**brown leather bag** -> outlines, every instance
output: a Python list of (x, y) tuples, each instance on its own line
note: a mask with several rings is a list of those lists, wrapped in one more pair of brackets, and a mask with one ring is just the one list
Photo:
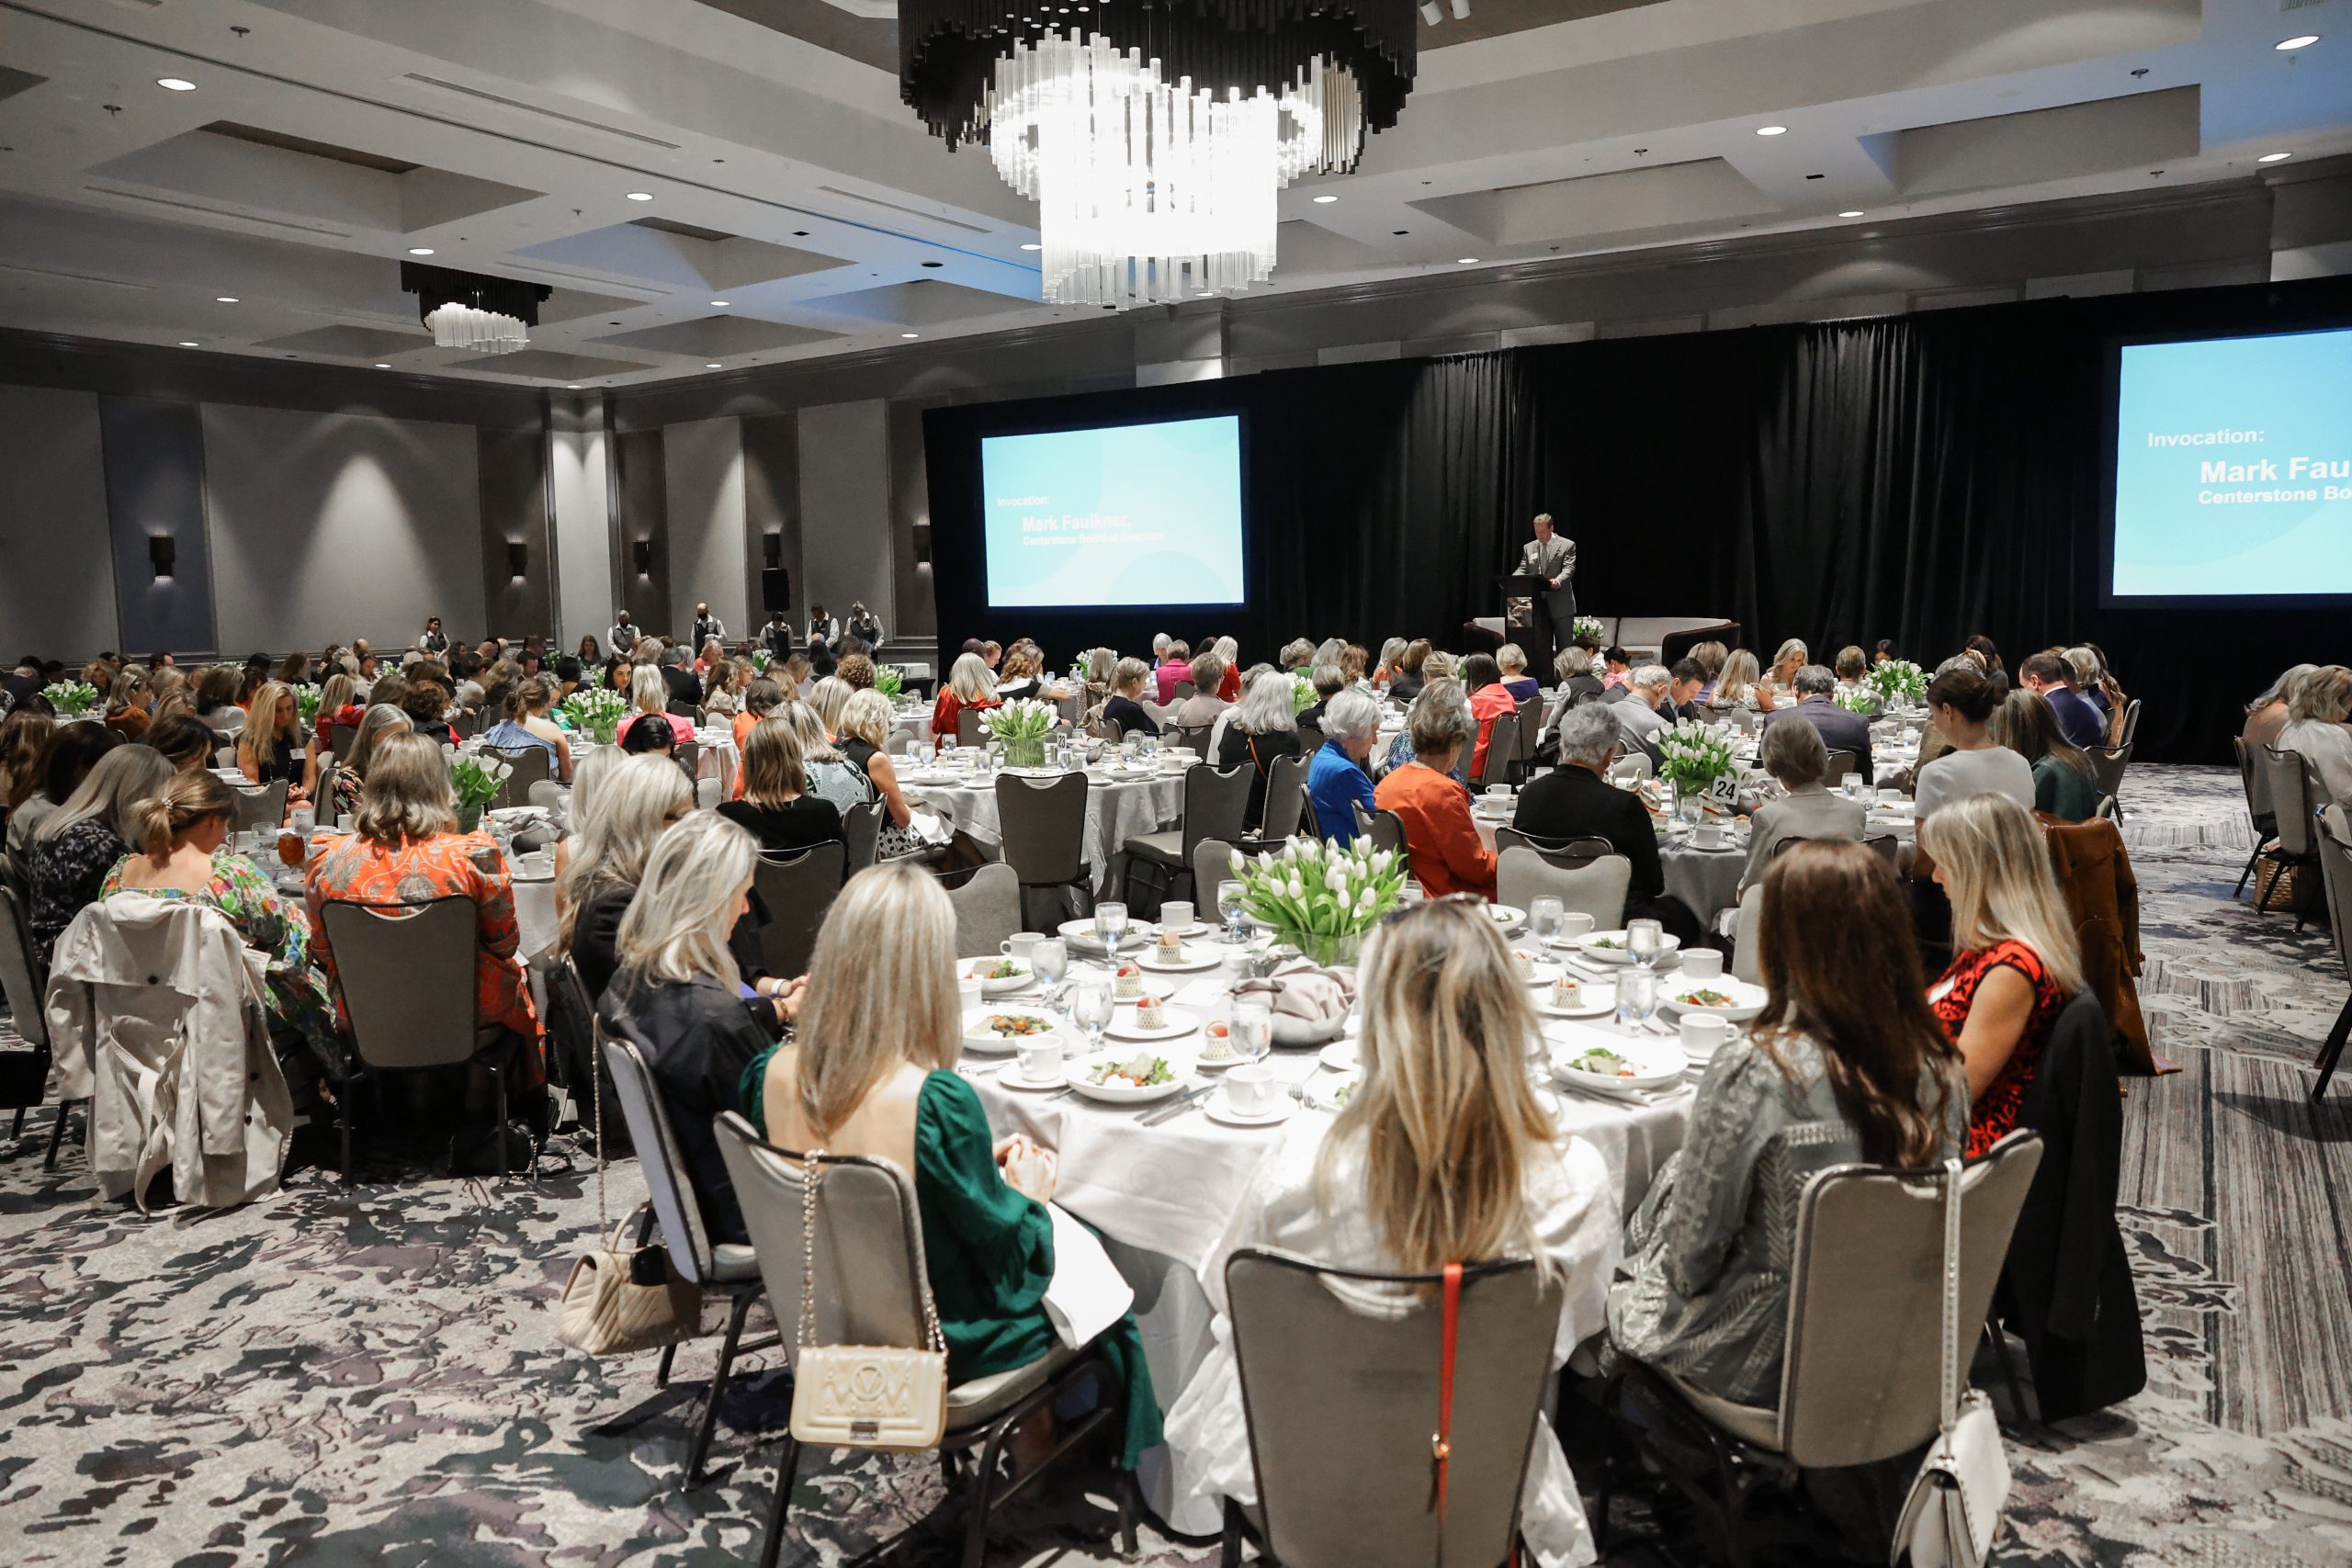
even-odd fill
[(2038, 812), (2052, 869), (2076, 932), (2087, 987), (2099, 998), (2113, 1032), (2120, 1065), (2125, 1071), (2146, 1075), (2177, 1071), (2177, 1066), (2154, 1057), (2134, 981), (2143, 969), (2136, 881), (2119, 829), (2113, 822), (2099, 818), (2071, 824)]

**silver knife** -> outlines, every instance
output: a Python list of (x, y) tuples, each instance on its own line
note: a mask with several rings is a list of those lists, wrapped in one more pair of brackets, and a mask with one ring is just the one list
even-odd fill
[(1160, 1107), (1136, 1119), (1140, 1126), (1155, 1126), (1183, 1113), (1195, 1102), (1213, 1091), (1215, 1084), (1204, 1084), (1201, 1088), (1186, 1092), (1169, 1104)]

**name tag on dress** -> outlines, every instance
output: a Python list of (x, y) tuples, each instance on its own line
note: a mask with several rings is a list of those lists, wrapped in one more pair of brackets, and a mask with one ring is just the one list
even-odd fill
[(1944, 999), (1951, 992), (1956, 983), (1955, 979), (1948, 977), (1939, 981), (1929, 988), (1928, 998), (1931, 1005)]

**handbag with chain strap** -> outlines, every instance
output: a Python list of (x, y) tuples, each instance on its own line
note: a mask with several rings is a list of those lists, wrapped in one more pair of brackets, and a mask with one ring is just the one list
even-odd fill
[(664, 1248), (658, 1245), (631, 1248), (622, 1239), (636, 1209), (616, 1226), (609, 1225), (605, 1183), (606, 1146), (602, 1114), (602, 1077), (592, 1051), (590, 1068), (598, 1153), (596, 1171), (600, 1243), (577, 1258), (559, 1299), (556, 1337), (562, 1344), (594, 1357), (659, 1348), (691, 1338), (700, 1331), (701, 1287), (678, 1277)]
[(790, 1421), (792, 1438), (812, 1447), (918, 1451), (937, 1447), (944, 1431), (947, 1382), (945, 1344), (928, 1290), (922, 1290), (926, 1340), (924, 1348), (816, 1345), (814, 1323), (816, 1204), (822, 1149), (804, 1155), (804, 1268)]
[(1944, 1246), (1939, 1432), (1906, 1498), (1894, 1535), (1889, 1562), (1898, 1568), (1906, 1555), (1913, 1568), (1982, 1568), (1996, 1533), (2011, 1483), (2011, 1472), (1991, 1403), (1982, 1391), (1971, 1389), (1962, 1398), (1958, 1322), (1962, 1163), (1956, 1158), (1946, 1161), (1944, 1175)]

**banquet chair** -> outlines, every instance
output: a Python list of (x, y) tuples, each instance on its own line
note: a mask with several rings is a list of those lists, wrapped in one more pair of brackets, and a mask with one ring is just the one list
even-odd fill
[(461, 740), (471, 738), (480, 733), (481, 727), (481, 716), (478, 709), (459, 708), (451, 717), (449, 721), (452, 730)]
[[(1753, 1550), (1801, 1521), (1784, 1520), (1772, 1529), (1747, 1519), (1749, 1500), (1761, 1490), (1795, 1488), (1807, 1472), (1870, 1464), (1906, 1454), (1937, 1433), (1941, 1395), (1940, 1334), (1945, 1223), (1941, 1169), (1906, 1170), (1855, 1163), (1815, 1174), (1801, 1199), (1792, 1254), (1784, 1359), (1778, 1401), (1771, 1406), (1740, 1405), (1639, 1363), (1611, 1382), (1603, 1398), (1633, 1451), (1706, 1515), (1732, 1568), (1747, 1568)], [(2042, 1155), (2040, 1136), (2018, 1130), (1966, 1167), (1962, 1180), (1959, 1307), (1964, 1353), (1985, 1319), (2018, 1217)], [(1595, 1519), (1605, 1531), (1617, 1463), (1605, 1468)], [(1637, 1419), (1623, 1419), (1629, 1400), (1643, 1407)]]
[(1609, 765), (1606, 777), (1612, 784), (1626, 779), (1649, 780), (1654, 776), (1654, 765), (1648, 754), (1638, 751), (1632, 751), (1620, 757)]
[(213, 753), (213, 767), (224, 769), (234, 768), (237, 764), (235, 745), (232, 742), (217, 747)]
[[(2275, 863), (2279, 872), (2257, 901), (2257, 912), (2267, 912), (2270, 897), (2285, 880), (2284, 874), (2289, 867), (2311, 867), (2318, 864), (2313, 838), (2313, 813), (2310, 772), (2301, 752), (2267, 747), (2265, 761), (2275, 814), (2276, 843), (2260, 855)], [(2297, 931), (2302, 931), (2307, 919), (2307, 912), (2297, 910)]]
[[(1285, 1568), (1354, 1568), (1369, 1564), (1502, 1563), (1515, 1559), (1522, 1482), (1550, 1382), (1550, 1359), (1566, 1288), (1525, 1258), (1468, 1264), (1462, 1270), (1454, 1357), (1444, 1354), (1438, 1274), (1396, 1275), (1326, 1267), (1284, 1252), (1247, 1247), (1225, 1264), (1231, 1330), (1259, 1495), (1254, 1521), (1233, 1499), (1225, 1500), (1222, 1568), (1239, 1568), (1246, 1533)], [(1430, 1421), (1450, 1372), (1453, 1402), (1446, 1508), (1442, 1520), (1430, 1506)], [(1376, 1293), (1379, 1305), (1355, 1304)]]
[[(2331, 804), (2321, 816), (2315, 838), (2331, 917), (2331, 942), (2348, 978), (2352, 978), (2352, 820), (2342, 805)], [(2352, 1032), (2352, 997), (2348, 997), (2324, 1043), (2315, 1064), (2319, 1075), (2310, 1096), (2315, 1103), (2323, 1098)]]
[(876, 864), (884, 804), (878, 800), (852, 807), (842, 815), (846, 850), (845, 877)]
[(1359, 836), (1368, 838), (1375, 851), (1387, 850), (1397, 855), (1401, 868), (1409, 871), (1409, 856), (1401, 818), (1395, 811), (1369, 809), (1359, 800), (1352, 804)]
[(2120, 746), (2128, 748), (2135, 744), (2136, 731), (2142, 706), (2141, 699), (2135, 697), (2127, 700), (2118, 742)]
[(1193, 848), (1193, 860), (1196, 897), (1199, 906), (1196, 916), (1214, 924), (1221, 922), (1222, 918), (1213, 905), (1220, 883), (1232, 877), (1231, 858), (1240, 845), (1216, 839), (1204, 839)]
[(1312, 721), (1299, 723), (1297, 729), (1301, 758), (1310, 759), (1315, 751), (1325, 743), (1326, 737), (1319, 725)]
[(947, 895), (957, 919), (957, 953), (981, 955), (1001, 953), (1004, 941), (1021, 929), (1020, 879), (1011, 867), (999, 862), (981, 865), (963, 886), (950, 890)]
[[(1022, 909), (1025, 917), (1034, 887), (1060, 906), (1068, 893), (1075, 893), (1075, 912), (1081, 916), (1091, 911), (1092, 899), (1084, 854), (1090, 782), (1082, 771), (1069, 771), (1047, 781), (1000, 773), (994, 785), (1003, 861), (1018, 877)], [(1049, 931), (1057, 919), (1035, 928)]]
[(1563, 870), (1579, 869), (1602, 857), (1618, 852), (1610, 840), (1597, 835), (1584, 835), (1564, 840), (1546, 840), (1504, 825), (1496, 829), (1496, 849), (1498, 853), (1505, 849), (1520, 847), (1537, 852), (1554, 868)]
[(1184, 777), (1182, 818), (1178, 827), (1129, 837), (1120, 850), (1126, 862), (1124, 877), (1117, 885), (1123, 888), (1141, 867), (1160, 888), (1156, 897), (1175, 894), (1193, 883), (1193, 850), (1205, 838), (1233, 842), (1241, 840), (1246, 823), (1249, 789), (1255, 772), (1247, 763), (1224, 772), (1204, 761), (1187, 768)]
[(1483, 789), (1492, 784), (1508, 783), (1518, 753), (1518, 719), (1511, 715), (1497, 715), (1489, 722), (1487, 747), (1481, 768), (1470, 782), (1474, 788)]
[(787, 856), (760, 852), (754, 866), (754, 886), (768, 916), (758, 933), (762, 956), (771, 975), (795, 977), (807, 973), (819, 931), (831, 902), (838, 897), (844, 876), (846, 848), (840, 840), (829, 840)]
[(2132, 745), (2127, 742), (2112, 748), (2086, 748), (2085, 753), (2091, 766), (2099, 794), (2108, 797), (2120, 795), (2120, 785), (2132, 752)]
[[(912, 1178), (891, 1162), (854, 1156), (820, 1156), (812, 1246), (805, 1235), (804, 1156), (769, 1145), (740, 1114), (728, 1111), (716, 1119), (717, 1137), (759, 1259), (771, 1311), (779, 1325), (796, 1325), (783, 1336), (787, 1356), (797, 1366), (804, 1292), (808, 1296), (816, 1344), (915, 1348), (923, 1345), (931, 1302), (918, 1201)], [(1057, 1461), (1090, 1441), (1117, 1443), (1124, 1429), (1123, 1385), (1098, 1338), (1073, 1351), (1058, 1341), (1036, 1362), (949, 1386), (940, 1450), (943, 1470), (967, 1493), (970, 1513), (960, 1559), (962, 1568), (981, 1568), (991, 1512), (1024, 1492)], [(1008, 1483), (999, 1473), (1009, 1438), (1034, 1413), (1055, 1405), (1091, 1379), (1097, 1392), (1094, 1408), (1056, 1427), (1057, 1441), (1045, 1458)], [(782, 1440), (773, 1499), (757, 1564), (775, 1568), (801, 1458), (799, 1442), (787, 1434)], [(1138, 1500), (1131, 1474), (1115, 1480), (1123, 1552), (1133, 1559)], [(978, 1450), (978, 1465), (959, 1470), (953, 1457)], [(813, 1281), (804, 1260), (811, 1252), (817, 1260)]]
[(1277, 842), (1295, 835), (1300, 829), (1306, 808), (1304, 779), (1308, 761), (1306, 755), (1274, 759), (1268, 771), (1265, 803), (1257, 835), (1261, 840)]
[(2245, 797), (2254, 846), (2232, 897), (2241, 897), (2262, 856), (2264, 847), (2275, 837), (2277, 825), (2271, 804), (2267, 767), (2242, 739), (2233, 738), (2232, 742)]
[(341, 723), (332, 723), (329, 728), (329, 747), (338, 760), (348, 760), (356, 743), (358, 731), (356, 726)]
[(1513, 758), (1517, 776), (1523, 780), (1532, 773), (1534, 765), (1543, 722), (1544, 697), (1540, 692), (1536, 695), (1519, 701), (1516, 710), (1517, 741)]
[(1834, 786), (1845, 774), (1860, 773), (1860, 756), (1851, 750), (1833, 750), (1826, 752), (1826, 765), (1823, 778)]
[(332, 827), (337, 822), (337, 785), (342, 764), (330, 753), (322, 758), (319, 767), (318, 789), (312, 802), (315, 824), (321, 827)]
[(232, 706), (217, 713), (211, 717), (205, 720), (207, 727), (224, 739), (232, 739), (241, 733), (248, 716), (243, 709)]
[(503, 1144), (508, 1119), (506, 1082), (494, 1048), (503, 1042), (503, 1027), (478, 1017), (476, 976), (479, 908), (471, 898), (459, 893), (413, 904), (381, 905), (334, 899), (323, 901), (319, 916), (334, 959), (335, 987), (344, 1003), (360, 1066), (337, 1096), (340, 1113), (341, 1174), (347, 1184), (353, 1179), (353, 1108), (357, 1080), (373, 1073), (468, 1065), (478, 1061), (492, 1080), (496, 1127)]
[(1207, 740), (1213, 726), (1198, 726), (1189, 727), (1164, 725), (1162, 734), (1163, 744), (1170, 748), (1188, 748), (1205, 759)]
[(526, 746), (514, 750), (485, 746), (483, 753), (508, 763), (513, 771), (500, 784), (493, 806), (501, 808), (527, 805), (532, 785), (551, 778), (551, 759), (548, 750), (537, 746)]
[(984, 746), (989, 739), (982, 719), (982, 710), (967, 705), (957, 708), (956, 728), (956, 740), (958, 747)]
[(1760, 881), (1748, 886), (1741, 896), (1728, 932), (1734, 943), (1731, 961), (1731, 971), (1736, 978), (1752, 984), (1761, 984), (1760, 964), (1760, 916), (1763, 888)]
[[(698, 1485), (716, 1425), (718, 1412), (737, 1355), (774, 1347), (779, 1337), (768, 1336), (741, 1344), (744, 1320), (765, 1289), (752, 1245), (713, 1241), (703, 1221), (685, 1161), (646, 1058), (647, 1045), (628, 1017), (597, 1017), (594, 1026), (599, 1058), (605, 1066), (648, 1190), (646, 1221), (639, 1228), (639, 1247), (644, 1246), (655, 1224), (675, 1274), (710, 1293), (725, 1296), (730, 1304), (713, 1376), (695, 1421), (677, 1489), (683, 1494)], [(656, 1386), (667, 1386), (677, 1345), (664, 1346), (656, 1374)]]
[(259, 789), (233, 787), (231, 791), (234, 811), (232, 825), (232, 833), (259, 829), (275, 831), (285, 820), (285, 806), (290, 781), (281, 779)]
[(1515, 847), (1502, 850), (1498, 862), (1497, 902), (1525, 910), (1533, 897), (1548, 894), (1559, 898), (1564, 910), (1590, 914), (1599, 931), (1621, 929), (1632, 868), (1627, 857), (1612, 853), (1599, 857), (1580, 867), (1569, 870), (1554, 864), (1533, 848)]
[[(17, 1032), (39, 1055), (41, 1084), (34, 1089), (33, 1104), (43, 1096), (51, 1050), (40, 987), (35, 977), (39, 970), (20, 904), (13, 890), (0, 886), (0, 995), (6, 998)], [(43, 1168), (53, 1168), (63, 1137), (71, 1102), (61, 1101)], [(28, 1104), (14, 1108), (10, 1138), (20, 1135)]]
[(1195, 684), (1187, 678), (1173, 683), (1171, 687), (1171, 705), (1180, 705), (1196, 694)]

